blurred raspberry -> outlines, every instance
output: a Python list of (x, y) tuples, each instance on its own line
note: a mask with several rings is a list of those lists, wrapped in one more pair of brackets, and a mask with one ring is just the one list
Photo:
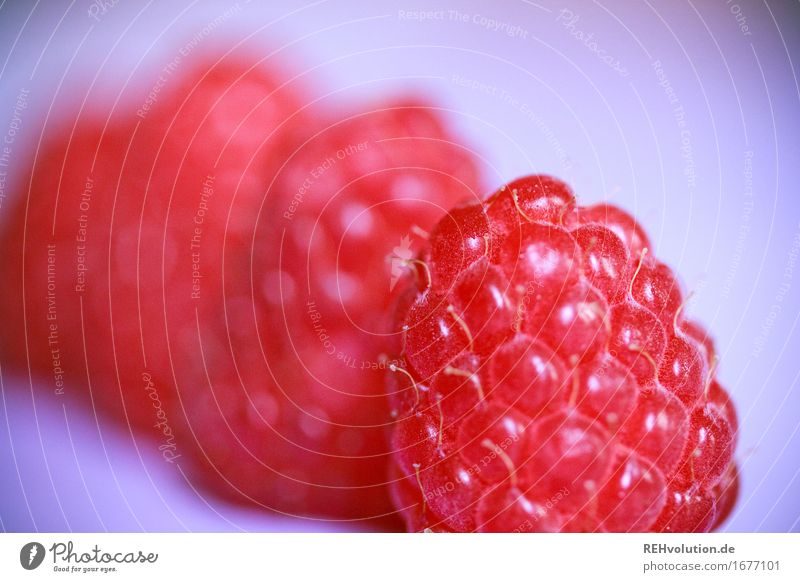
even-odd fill
[(273, 509), (297, 515), (322, 515), (346, 519), (365, 519), (393, 513), (386, 488), (388, 453), (384, 427), (390, 420), (381, 382), (387, 366), (388, 308), (397, 300), (395, 286), (431, 227), (446, 208), (464, 198), (477, 199), (478, 182), (476, 164), (470, 152), (454, 142), (454, 134), (436, 110), (421, 101), (391, 101), (332, 120), (324, 112), (313, 127), (294, 125), (296, 148), (285, 151), (285, 163), (267, 197), (248, 266), (243, 272), (226, 274), (226, 337), (203, 337), (207, 370), (197, 370), (192, 396), (183, 400), (206, 459), (205, 475), (232, 498), (253, 500)]
[[(50, 131), (45, 145), (38, 153), (15, 210), (1, 237), (9, 254), (3, 264), (3, 315), (7, 331), (2, 335), (3, 364), (24, 371), (28, 365), (52, 388), (87, 398), (102, 411), (171, 446), (172, 454), (183, 454), (193, 443), (174, 439), (182, 425), (174, 381), (184, 369), (200, 363), (171, 358), (173, 344), (197, 343), (197, 310), (217, 311), (221, 302), (223, 253), (244, 253), (249, 247), (256, 213), (276, 167), (276, 148), (284, 146), (280, 126), (298, 112), (300, 100), (294, 87), (282, 87), (288, 76), (271, 62), (262, 62), (253, 51), (238, 49), (221, 56), (216, 53), (187, 57), (165, 80), (160, 90), (132, 108), (119, 107), (112, 112), (105, 102), (85, 108), (92, 113), (66, 114), (58, 129)], [(198, 323), (220, 335), (224, 328), (212, 320)]]

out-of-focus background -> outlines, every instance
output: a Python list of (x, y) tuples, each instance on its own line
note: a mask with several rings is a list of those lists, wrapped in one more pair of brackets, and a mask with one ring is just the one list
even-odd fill
[[(277, 59), (294, 63), (301, 76), (347, 102), (415, 88), (437, 100), (488, 164), (492, 188), (527, 172), (551, 173), (571, 183), (581, 204), (608, 200), (634, 213), (649, 231), (658, 256), (677, 271), (686, 290), (695, 292), (686, 310), (711, 329), (720, 355), (719, 380), (732, 394), (741, 419), (737, 456), (743, 478), (740, 500), (725, 531), (800, 531), (800, 333), (797, 328), (800, 315), (800, 102), (800, 4), (786, 1), (696, 0), (627, 2), (622, 0), (385, 2), (330, 1), (302, 2), (81, 0), (38, 2), (0, 2), (0, 133), (2, 141), (0, 215), (12, 206), (14, 189), (59, 102), (91, 96), (125, 101), (128, 87), (150, 87), (171, 61), (198, 47), (244, 37), (259, 43)], [(347, 530), (342, 524), (283, 518), (226, 504), (197, 490), (153, 448), (144, 447), (123, 430), (35, 389), (37, 379), (9, 372), (0, 361), (0, 529), (7, 531), (231, 531)]]

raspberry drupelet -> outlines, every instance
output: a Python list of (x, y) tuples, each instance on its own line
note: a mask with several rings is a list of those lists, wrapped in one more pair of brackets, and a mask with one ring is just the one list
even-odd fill
[(733, 456), (737, 427), (735, 409), (715, 377), (716, 359), (712, 343), (700, 325), (682, 316), (684, 299), (671, 269), (653, 257), (646, 233), (627, 213), (606, 203), (580, 208), (567, 184), (547, 176), (529, 176), (505, 186), (482, 203), (455, 208), (437, 224), (407, 279), (395, 317), (399, 362), (387, 374), (388, 395), (396, 422), (392, 430), (393, 463), (391, 472), (393, 500), (411, 531), (662, 531), (701, 532), (718, 526), (734, 505), (738, 481)]

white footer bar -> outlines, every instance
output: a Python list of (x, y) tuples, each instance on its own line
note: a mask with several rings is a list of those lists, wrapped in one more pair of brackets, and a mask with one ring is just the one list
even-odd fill
[(627, 581), (632, 580), (800, 580), (800, 534), (495, 534), (250, 534), (0, 534), (0, 580), (193, 580), (187, 576), (216, 580), (299, 580), (342, 581), (481, 580), (547, 581), (566, 579)]

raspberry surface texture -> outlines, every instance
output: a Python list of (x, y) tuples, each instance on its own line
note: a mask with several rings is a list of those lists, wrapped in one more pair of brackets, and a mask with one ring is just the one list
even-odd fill
[(683, 317), (684, 296), (670, 268), (656, 259), (645, 231), (624, 211), (607, 203), (581, 208), (567, 185), (549, 176), (529, 176), (506, 185), (484, 202), (457, 206), (441, 219), (404, 280), (395, 320), (397, 362), (386, 374), (392, 416), (392, 496), (410, 531), (552, 532), (559, 531), (703, 532), (719, 526), (734, 506), (739, 481), (733, 459), (737, 428), (736, 412), (727, 393), (715, 379), (716, 359), (713, 344), (701, 325)]
[(471, 152), (454, 142), (454, 134), (438, 111), (426, 103), (407, 99), (380, 103), (335, 117), (326, 111), (309, 127), (296, 128), (300, 136), (282, 158), (285, 162), (269, 192), (254, 239), (248, 268), (237, 277), (226, 277), (225, 313), (227, 336), (202, 338), (206, 355), (215, 365), (195, 368), (195, 381), (187, 383), (192, 397), (183, 398), (193, 432), (202, 450), (205, 478), (229, 498), (251, 501), (291, 515), (319, 515), (341, 519), (366, 519), (393, 515), (387, 483), (389, 453), (386, 432), (391, 419), (382, 386), (391, 329), (388, 313), (393, 288), (425, 234), (452, 205), (465, 198), (476, 199), (479, 189), (477, 164)]

